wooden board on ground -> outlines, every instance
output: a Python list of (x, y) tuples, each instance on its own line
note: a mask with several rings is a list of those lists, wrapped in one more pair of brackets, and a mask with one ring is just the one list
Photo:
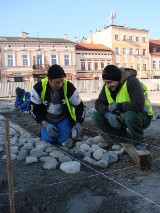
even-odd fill
[(135, 163), (143, 170), (145, 170), (150, 169), (151, 165), (151, 159), (150, 152), (148, 150), (144, 150), (140, 151), (135, 148), (132, 144), (122, 143), (121, 144), (125, 150), (130, 156)]

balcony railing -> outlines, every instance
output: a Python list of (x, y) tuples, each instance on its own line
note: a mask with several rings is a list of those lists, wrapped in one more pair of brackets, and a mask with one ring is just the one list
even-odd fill
[(40, 64), (42, 65), (37, 64), (33, 64), (32, 69), (35, 70), (48, 70), (50, 66), (49, 64)]

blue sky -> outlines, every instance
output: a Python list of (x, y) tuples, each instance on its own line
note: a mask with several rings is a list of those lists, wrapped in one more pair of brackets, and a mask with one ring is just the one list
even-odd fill
[(160, 39), (160, 17), (159, 12), (160, 4), (159, 0), (111, 0), (78, 0), (28, 0), (24, 1), (18, 0), (0, 0), (0, 36), (12, 36), (19, 37), (22, 31), (29, 33), (30, 37), (57, 38), (63, 38), (66, 33), (69, 40), (74, 41), (76, 36), (79, 41), (83, 37), (88, 37), (91, 29), (93, 33), (97, 30), (103, 29), (105, 25), (108, 26), (111, 12), (116, 12), (115, 24), (120, 25), (124, 25), (130, 27), (149, 30), (150, 39)]

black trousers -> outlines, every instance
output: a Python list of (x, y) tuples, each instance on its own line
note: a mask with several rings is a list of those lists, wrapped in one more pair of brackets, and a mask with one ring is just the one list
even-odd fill
[(123, 130), (124, 132), (124, 128), (128, 128), (128, 129), (130, 132), (132, 140), (140, 142), (143, 141), (144, 137), (144, 129), (145, 129), (150, 125), (152, 117), (150, 116), (145, 112), (138, 112), (128, 111), (126, 112), (121, 114), (122, 126), (124, 127), (121, 129), (116, 129), (111, 126), (108, 121), (99, 114), (96, 112), (93, 114), (92, 119), (96, 126), (104, 132), (107, 133), (113, 140), (113, 136), (120, 136), (122, 132)]

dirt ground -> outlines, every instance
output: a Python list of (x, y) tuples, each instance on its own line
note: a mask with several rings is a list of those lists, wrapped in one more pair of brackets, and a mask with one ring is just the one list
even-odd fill
[[(100, 170), (82, 162), (81, 172), (74, 174), (67, 174), (59, 170), (44, 170), (41, 163), (26, 165), (25, 162), (13, 161), (13, 173), (14, 193), (16, 209), (16, 213), (98, 213), (160, 213), (160, 131), (159, 118), (151, 123), (151, 125), (145, 132), (146, 140), (149, 145), (150, 143), (149, 150), (151, 154), (152, 162), (151, 169), (143, 171), (136, 165), (126, 153), (119, 158), (118, 162), (112, 164), (106, 169)], [(35, 135), (39, 136), (39, 127), (29, 114), (25, 114), (21, 116), (20, 112), (1, 112), (2, 115), (8, 118), (11, 122), (16, 123)], [(7, 186), (6, 163), (0, 159), (0, 213), (9, 213), (9, 198)], [(98, 134), (99, 130), (95, 128), (91, 121), (85, 121), (83, 127), (83, 135), (93, 136)], [(86, 103), (88, 107), (92, 107), (94, 101)], [(62, 147), (56, 146), (60, 149)]]

